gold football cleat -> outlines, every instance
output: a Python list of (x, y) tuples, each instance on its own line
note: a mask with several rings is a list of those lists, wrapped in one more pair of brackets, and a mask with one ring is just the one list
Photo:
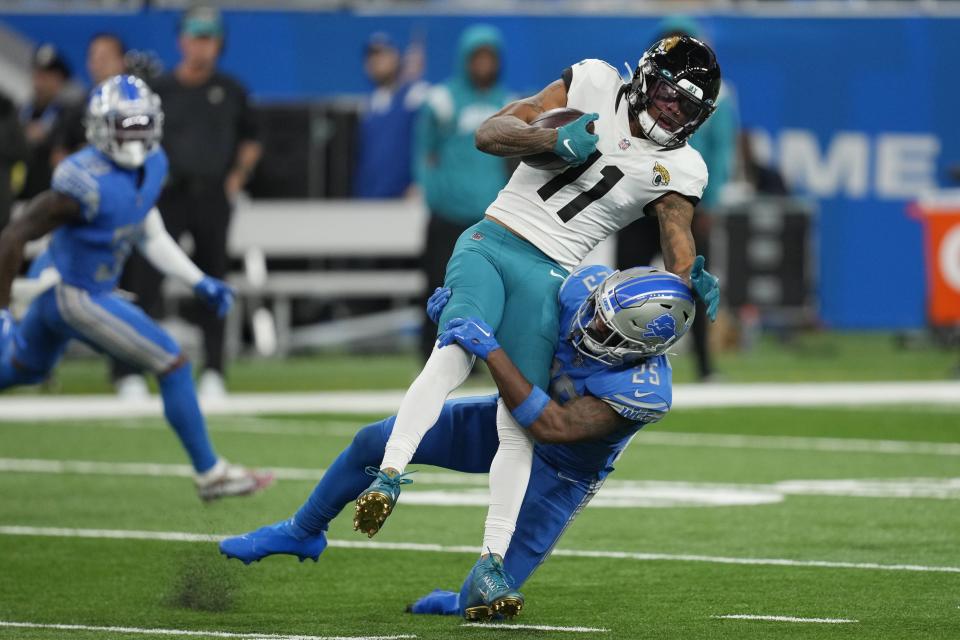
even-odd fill
[(372, 491), (362, 495), (357, 499), (354, 522), (354, 530), (367, 534), (370, 539), (381, 529), (386, 519), (391, 513), (393, 508), (390, 497), (378, 492)]

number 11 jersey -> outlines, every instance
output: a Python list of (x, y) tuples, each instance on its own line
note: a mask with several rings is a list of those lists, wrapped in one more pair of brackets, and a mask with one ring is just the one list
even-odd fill
[(707, 183), (707, 168), (699, 153), (687, 144), (675, 149), (667, 150), (644, 138), (632, 137), (630, 129), (626, 86), (615, 68), (600, 60), (586, 59), (564, 71), (564, 80), (567, 85), (567, 106), (587, 113), (598, 112), (599, 118), (594, 124), (599, 140), (596, 150), (583, 165), (555, 170), (539, 170), (522, 163), (485, 213), (506, 224), (569, 271), (573, 270), (598, 243), (645, 214), (648, 205), (669, 192), (677, 192), (695, 203), (699, 200)]

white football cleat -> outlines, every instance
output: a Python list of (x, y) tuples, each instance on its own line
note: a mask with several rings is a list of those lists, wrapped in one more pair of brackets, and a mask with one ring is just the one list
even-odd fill
[(224, 379), (220, 373), (214, 370), (208, 369), (203, 372), (198, 381), (197, 388), (199, 398), (204, 401), (215, 401), (224, 400), (227, 396), (227, 392)]
[(230, 463), (221, 457), (211, 469), (201, 474), (195, 474), (194, 480), (201, 500), (210, 501), (224, 497), (249, 495), (257, 492), (271, 485), (274, 480), (274, 473), (267, 471), (260, 471), (248, 469), (240, 465)]

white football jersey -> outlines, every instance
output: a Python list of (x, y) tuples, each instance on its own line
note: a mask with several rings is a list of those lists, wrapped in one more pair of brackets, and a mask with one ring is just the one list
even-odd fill
[(596, 152), (583, 165), (556, 170), (540, 170), (521, 163), (486, 213), (507, 225), (571, 272), (598, 243), (642, 216), (647, 205), (671, 191), (699, 200), (707, 183), (707, 168), (699, 153), (688, 145), (667, 151), (645, 138), (631, 136), (624, 83), (616, 70), (602, 60), (588, 59), (573, 65), (566, 106), (588, 113), (599, 113), (599, 119), (593, 123), (599, 139)]

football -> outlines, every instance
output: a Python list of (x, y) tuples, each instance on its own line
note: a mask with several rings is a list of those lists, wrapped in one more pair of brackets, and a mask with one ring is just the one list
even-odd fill
[[(544, 112), (529, 124), (536, 127), (556, 129), (572, 122), (584, 115), (581, 111), (571, 108), (558, 108)], [(552, 152), (545, 152), (522, 157), (521, 161), (531, 167), (542, 170), (553, 170), (565, 168), (569, 165), (559, 156)], [(587, 129), (590, 133), (594, 133), (594, 122), (587, 124)]]

